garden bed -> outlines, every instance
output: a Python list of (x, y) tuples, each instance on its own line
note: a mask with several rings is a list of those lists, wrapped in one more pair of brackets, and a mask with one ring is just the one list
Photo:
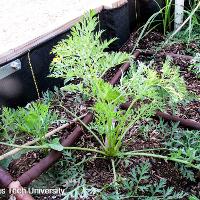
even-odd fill
[[(96, 152), (87, 152), (75, 150), (76, 151), (64, 151), (62, 159), (44, 174), (32, 183), (30, 187), (57, 188), (65, 188), (65, 199), (74, 199), (77, 194), (77, 199), (162, 199), (171, 195), (171, 199), (188, 199), (188, 197), (194, 195), (199, 198), (200, 184), (200, 175), (198, 169), (184, 168), (183, 166), (166, 159), (145, 156), (115, 157), (111, 158), (101, 155)], [(167, 149), (164, 150), (160, 148), (175, 148), (193, 145), (196, 141), (198, 148), (199, 130), (189, 130), (177, 124), (178, 123), (166, 122), (160, 118), (152, 118), (148, 117), (137, 122), (128, 130), (126, 135), (123, 139), (123, 144), (120, 148), (126, 152), (148, 149), (151, 154), (155, 149), (163, 155), (167, 155)], [(148, 65), (151, 59), (155, 60), (152, 64), (159, 74), (166, 58), (162, 53), (170, 53), (194, 56), (195, 53), (200, 53), (200, 45), (195, 41), (187, 45), (178, 42), (158, 50), (165, 38), (162, 34), (155, 32), (150, 32), (139, 44), (138, 48), (142, 52), (134, 62), (142, 62)], [(49, 132), (62, 124), (72, 121), (75, 117), (65, 110), (75, 113), (78, 116), (83, 116), (95, 105), (95, 100), (92, 99), (86, 100), (84, 95), (80, 93), (74, 93), (60, 92), (58, 89), (56, 93), (47, 92), (44, 96), (43, 101), (51, 103), (50, 110), (59, 115), (59, 120), (49, 128)], [(200, 122), (200, 103), (198, 97), (200, 93), (200, 79), (190, 70), (191, 61), (187, 59), (177, 57), (170, 62), (179, 66), (181, 75), (184, 79), (188, 90), (193, 93), (189, 99), (178, 104), (177, 107), (166, 107), (165, 112), (182, 118), (195, 120), (196, 122)], [(26, 153), (9, 164), (8, 171), (14, 178), (18, 178), (48, 154), (49, 150), (39, 150)], [(76, 144), (77, 147), (91, 149), (95, 149), (100, 148), (100, 146), (88, 129), (82, 127), (83, 134), (80, 139)], [(58, 132), (48, 140), (50, 144), (53, 139), (59, 137), (63, 140), (67, 138), (73, 130), (83, 124), (79, 121)], [(133, 33), (127, 43), (119, 50), (125, 52), (132, 52), (135, 39), (137, 35)], [(119, 66), (113, 68), (103, 76), (105, 81), (109, 82), (119, 69)], [(34, 195), (35, 199), (61, 199), (61, 196), (50, 195), (42, 196)], [(21, 145), (33, 138), (27, 135), (27, 137), (16, 140), (16, 144)], [(1, 155), (11, 148), (1, 145)], [(199, 155), (199, 149), (195, 149)], [(81, 82), (78, 78), (77, 83)], [(154, 53), (148, 53), (147, 50)]]

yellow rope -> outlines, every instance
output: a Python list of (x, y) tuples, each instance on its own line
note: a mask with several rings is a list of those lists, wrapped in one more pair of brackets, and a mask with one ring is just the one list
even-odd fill
[(40, 95), (37, 83), (35, 75), (33, 69), (30, 58), (30, 52), (28, 52), (28, 60), (29, 64), (33, 79), (37, 94), (39, 99), (40, 99)]

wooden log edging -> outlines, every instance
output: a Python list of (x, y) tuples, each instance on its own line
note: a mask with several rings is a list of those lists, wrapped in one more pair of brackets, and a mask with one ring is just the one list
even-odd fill
[(9, 186), (12, 181), (13, 183), (13, 177), (6, 171), (1, 167), (0, 168), (0, 186), (5, 187), (3, 188), (8, 188), (8, 186)]
[(16, 181), (13, 180), (13, 178), (7, 171), (0, 167), (0, 185), (5, 188), (8, 188), (9, 190), (9, 195), (11, 195), (13, 191), (21, 191), (23, 192), (17, 193), (14, 192), (13, 194), (16, 198), (18, 200), (34, 200), (34, 198), (29, 194), (28, 193), (21, 185), (20, 182)]
[[(193, 129), (198, 130), (200, 130), (200, 123), (195, 121), (195, 120), (188, 119), (184, 119), (179, 117), (175, 115), (170, 115), (170, 114), (159, 111), (157, 111), (155, 115), (156, 117), (160, 117), (164, 119), (166, 121), (168, 121), (179, 122), (179, 126), (180, 125), (184, 127)], [(120, 105), (120, 108), (124, 110), (126, 110), (130, 107), (131, 103), (130, 102), (126, 102), (126, 103)]]
[(173, 53), (169, 52), (171, 53), (167, 52), (161, 52), (159, 53), (155, 51), (146, 50), (142, 51), (141, 49), (141, 54), (144, 55), (148, 55), (153, 56), (151, 55), (164, 56), (169, 56), (173, 58), (181, 58), (187, 60), (192, 60), (193, 58), (193, 56), (186, 55)]

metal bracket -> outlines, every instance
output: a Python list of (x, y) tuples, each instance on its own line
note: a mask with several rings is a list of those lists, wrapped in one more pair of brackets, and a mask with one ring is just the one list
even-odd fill
[(1, 67), (0, 68), (0, 80), (16, 72), (21, 69), (21, 62), (18, 58), (17, 60), (11, 62)]

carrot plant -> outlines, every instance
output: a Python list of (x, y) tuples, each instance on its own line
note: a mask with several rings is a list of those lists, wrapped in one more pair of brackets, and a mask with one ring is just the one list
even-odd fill
[[(93, 149), (74, 147), (68, 147), (63, 149), (72, 149), (90, 151), (100, 153), (109, 157), (138, 156), (150, 156), (163, 159), (176, 161), (199, 169), (195, 164), (186, 160), (173, 157), (170, 153), (166, 156), (150, 153), (148, 149), (134, 152), (124, 152), (123, 147), (123, 140), (133, 125), (143, 119), (149, 118), (155, 114), (157, 110), (162, 110), (171, 104), (175, 104), (184, 99), (187, 94), (186, 87), (183, 78), (180, 76), (178, 67), (171, 66), (170, 61), (166, 60), (160, 72), (150, 66), (146, 66), (140, 62), (138, 66), (132, 63), (132, 67), (129, 73), (122, 77), (118, 86), (112, 86), (101, 79), (108, 69), (114, 66), (122, 63), (130, 57), (128, 54), (111, 52), (110, 54), (104, 50), (115, 40), (106, 41), (102, 42), (100, 37), (103, 31), (95, 32), (98, 21), (94, 14), (90, 13), (77, 24), (72, 30), (71, 36), (59, 43), (52, 51), (56, 56), (52, 63), (51, 72), (51, 77), (60, 77), (65, 79), (65, 84), (64, 89), (70, 92), (75, 91), (81, 92), (90, 98), (95, 99), (95, 103), (92, 109), (95, 115), (95, 120), (92, 124), (87, 126), (80, 119), (80, 121), (97, 140), (101, 147), (98, 149)], [(127, 111), (123, 111), (119, 109), (119, 105), (127, 99), (132, 99), (131, 105)], [(78, 84), (70, 81), (75, 78), (82, 78)], [(66, 108), (64, 109), (76, 118), (76, 115), (72, 113)]]
[(10, 134), (16, 134), (21, 133), (23, 132), (31, 135), (32, 137), (41, 139), (47, 132), (50, 125), (52, 123), (57, 119), (57, 115), (51, 112), (49, 108), (49, 104), (45, 104), (41, 102), (34, 102), (30, 104), (25, 108), (17, 107), (19, 108), (15, 109), (4, 107), (2, 111), (0, 128), (1, 129), (4, 136), (9, 140), (12, 138)]
[[(107, 40), (102, 41), (101, 37), (104, 31), (96, 31), (98, 23), (98, 19), (94, 15), (96, 14), (91, 11), (90, 14), (85, 17), (77, 24), (71, 29), (71, 35), (67, 39), (63, 40), (56, 45), (52, 51), (55, 56), (51, 65), (51, 77), (59, 78), (58, 77), (65, 79), (65, 85), (63, 89), (67, 91), (80, 91), (84, 93), (90, 93), (89, 88), (91, 88), (96, 80), (104, 75), (107, 70), (114, 66), (121, 64), (130, 58), (127, 53), (119, 53), (115, 52), (109, 53), (105, 51), (108, 49), (110, 44), (114, 42), (116, 38), (107, 41)], [(77, 78), (83, 80), (78, 84), (71, 84), (72, 81)]]
[[(155, 70), (141, 64), (140, 63), (138, 68), (132, 66), (132, 69), (127, 76), (123, 77), (119, 86), (117, 87), (108, 86), (113, 89), (108, 93), (102, 92), (102, 88), (98, 87), (98, 93), (95, 89), (95, 94), (99, 94), (98, 100), (94, 106), (93, 109), (95, 113), (95, 121), (91, 127), (93, 129), (100, 134), (102, 140), (104, 145), (104, 150), (107, 156), (118, 156), (124, 139), (130, 128), (136, 123), (143, 119), (148, 118), (154, 115), (157, 110), (163, 109), (172, 102), (176, 103), (183, 99), (187, 92), (183, 79), (179, 76), (179, 72), (177, 68), (171, 67), (168, 61), (163, 64), (162, 73), (160, 74)], [(127, 111), (123, 111), (119, 109), (119, 104), (128, 98), (132, 100), (131, 106)], [(103, 96), (101, 93), (108, 94)], [(133, 105), (134, 109), (130, 109)], [(104, 85), (107, 87), (107, 84)]]

